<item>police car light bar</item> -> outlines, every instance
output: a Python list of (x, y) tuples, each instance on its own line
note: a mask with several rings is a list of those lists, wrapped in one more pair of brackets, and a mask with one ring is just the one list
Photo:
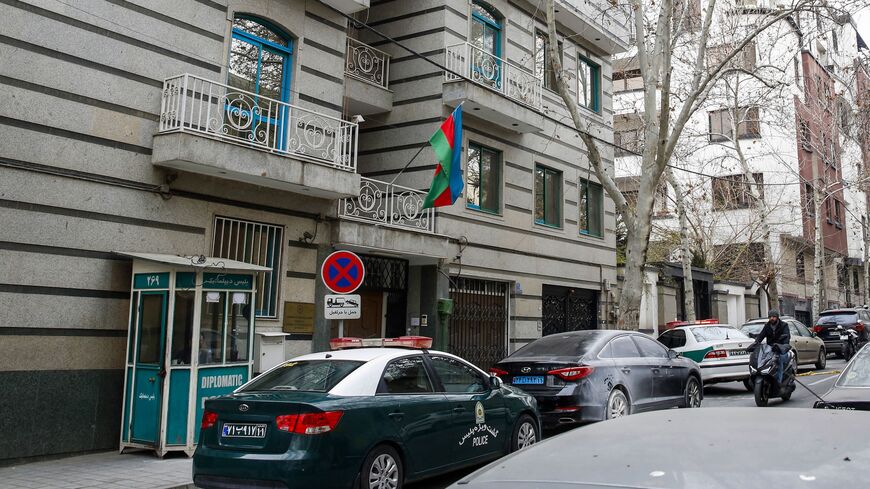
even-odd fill
[(344, 337), (334, 338), (330, 340), (330, 349), (335, 350), (354, 348), (375, 347), (395, 347), (406, 348), (427, 349), (431, 348), (433, 341), (431, 337), (415, 336), (403, 336), (395, 338), (366, 338)]

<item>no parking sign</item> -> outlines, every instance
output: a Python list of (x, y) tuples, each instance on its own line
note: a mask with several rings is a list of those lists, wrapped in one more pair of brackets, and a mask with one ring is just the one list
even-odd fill
[(328, 256), (324, 261), (321, 268), (321, 278), (328, 289), (337, 294), (350, 294), (363, 284), (365, 273), (365, 269), (362, 260), (354, 253), (347, 251), (336, 251)]

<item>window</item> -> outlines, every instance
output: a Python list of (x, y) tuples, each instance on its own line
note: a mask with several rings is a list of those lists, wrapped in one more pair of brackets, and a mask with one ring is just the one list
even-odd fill
[(174, 318), (173, 323), (171, 365), (189, 365), (191, 361), (193, 322), (195, 299), (195, 291), (180, 290), (175, 292)]
[(668, 348), (672, 349), (684, 347), (686, 344), (686, 338), (685, 331), (680, 329), (674, 329), (664, 333), (659, 337), (659, 341)]
[(488, 383), (481, 375), (469, 366), (453, 358), (437, 356), (431, 356), (431, 365), (440, 380), (445, 392), (450, 393), (478, 393), (488, 390)]
[(225, 318), (227, 292), (220, 292), (209, 291), (202, 294), (202, 301), (199, 346), (199, 364), (206, 365), (223, 363), (223, 349), (225, 325), (224, 316)]
[(248, 345), (251, 332), (250, 321), (251, 317), (250, 312), (250, 300), (251, 294), (244, 292), (231, 292), (232, 301), (229, 310), (227, 335), (225, 349), (225, 358), (227, 362), (239, 362), (248, 360)]
[(807, 330), (806, 326), (798, 321), (793, 321), (794, 324), (798, 331), (800, 335), (800, 336), (807, 337), (812, 337), (812, 335), (808, 329)]
[(796, 276), (800, 279), (805, 279), (805, 258), (802, 251), (796, 254), (795, 259), (795, 264)]
[(286, 362), (279, 368), (271, 371), (258, 377), (242, 390), (246, 392), (267, 391), (295, 391), (326, 392), (330, 390), (348, 375), (364, 363), (359, 361), (333, 360), (314, 360), (310, 361)]
[(636, 128), (632, 129), (614, 130), (614, 145), (617, 146), (616, 151), (616, 156), (623, 156), (636, 155), (642, 152), (643, 134), (643, 128)]
[(611, 341), (609, 345), (610, 358), (635, 358), (639, 356), (639, 353), (636, 346), (629, 336), (621, 336)]
[(800, 142), (804, 150), (808, 152), (812, 152), (812, 136), (811, 131), (809, 125), (806, 121), (799, 121), (799, 136)]
[(432, 384), (426, 371), (424, 366), (422, 356), (417, 356), (405, 357), (390, 362), (385, 369), (378, 389), (378, 393), (385, 394), (399, 394), (422, 393), (433, 392)]
[(498, 151), (469, 142), (467, 157), (467, 176), (466, 207), (473, 209), (496, 213), (500, 212), (501, 168), (501, 157)]
[(471, 51), (473, 76), (474, 79), (497, 89), (501, 89), (501, 24), (494, 8), (482, 2), (476, 1), (472, 3), (472, 17), (470, 42), (476, 48)]
[[(725, 70), (744, 70), (750, 72), (756, 69), (756, 62), (757, 56), (755, 43), (748, 43), (745, 47), (730, 60), (725, 66)], [(735, 48), (734, 44), (728, 43), (728, 44), (707, 47), (707, 65), (710, 70), (715, 69), (727, 56), (733, 52)]]
[[(715, 210), (723, 210), (748, 208), (754, 206), (754, 199), (752, 195), (751, 184), (744, 174), (737, 174), (718, 177), (713, 177), (712, 182), (713, 206)], [(760, 199), (764, 198), (763, 173), (753, 173), (753, 177), (756, 183)]]
[(830, 199), (826, 199), (824, 203), (825, 207), (826, 219), (829, 224), (833, 224), (832, 214), (831, 201)]
[(834, 200), (834, 222), (836, 226), (841, 227), (841, 205), (840, 201), (836, 200)]
[(603, 237), (603, 190), (601, 185), (581, 178), (578, 185), (579, 191), (579, 198), (578, 202), (579, 212), (579, 233), (599, 237)]
[(759, 111), (757, 107), (741, 108), (739, 110), (727, 109), (712, 111), (709, 112), (709, 124), (710, 132), (709, 141), (714, 142), (728, 141), (733, 139), (733, 122), (737, 120), (737, 137), (740, 139), (748, 139), (760, 137), (760, 130)]
[(667, 358), (668, 356), (667, 350), (659, 343), (651, 339), (644, 336), (631, 336), (640, 352), (642, 357), (661, 358)]
[(255, 308), (257, 317), (276, 318), (277, 314), (279, 295), (281, 256), (283, 240), (283, 227), (274, 225), (245, 221), (217, 216), (215, 221), (212, 255), (216, 257), (230, 259), (261, 266), (270, 267), (270, 271), (257, 273), (255, 282), (257, 293)]
[(809, 183), (804, 183), (804, 205), (808, 216), (815, 216), (815, 206), (813, 193), (814, 191), (812, 185)]
[[(555, 90), (556, 86), (556, 80), (555, 73), (551, 65), (549, 47), (550, 47), (548, 34), (539, 30), (535, 30), (535, 75), (543, 81), (544, 88)], [(563, 48), (560, 41), (558, 45), (558, 50), (560, 58), (560, 63), (563, 59)]]
[(750, 339), (747, 335), (741, 331), (731, 327), (725, 326), (705, 326), (707, 327), (692, 328), (691, 331), (694, 337), (697, 342), (728, 340), (739, 339)]
[(535, 177), (535, 223), (555, 227), (561, 226), (561, 202), (562, 198), (561, 183), (562, 176), (561, 172), (542, 166), (536, 164)]
[(599, 65), (586, 58), (578, 54), (578, 101), (580, 105), (596, 112), (600, 112), (601, 69)]

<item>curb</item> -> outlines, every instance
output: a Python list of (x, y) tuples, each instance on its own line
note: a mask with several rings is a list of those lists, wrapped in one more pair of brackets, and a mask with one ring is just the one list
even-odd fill
[(798, 374), (795, 376), (798, 377), (812, 376), (819, 375), (833, 375), (840, 374), (842, 370), (831, 370), (833, 371), (815, 372), (815, 371)]

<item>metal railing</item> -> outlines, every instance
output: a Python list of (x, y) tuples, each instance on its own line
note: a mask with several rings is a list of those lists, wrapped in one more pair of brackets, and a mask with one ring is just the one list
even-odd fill
[[(532, 72), (520, 66), (493, 55), (473, 44), (467, 42), (446, 47), (446, 65), (449, 69), (466, 77), (474, 82), (499, 92), (516, 101), (532, 107), (537, 110), (542, 110), (542, 93), (543, 81)], [(447, 81), (455, 81), (461, 79), (449, 71), (444, 73)]]
[(423, 203), (427, 193), (413, 189), (372, 179), (361, 177), (360, 193), (359, 197), (345, 198), (339, 201), (338, 213), (340, 217), (349, 219), (430, 233), (434, 233), (435, 227), (435, 214), (433, 208), (423, 208)]
[(310, 161), (352, 172), (356, 171), (358, 135), (357, 124), (273, 99), (244, 90), (189, 74), (185, 74), (165, 79), (162, 96), (159, 133), (191, 132), (281, 155)]
[(380, 86), (384, 88), (388, 88), (389, 82), (389, 75), (390, 55), (384, 52), (352, 38), (347, 38), (347, 45), (345, 71), (346, 74), (370, 83)]

